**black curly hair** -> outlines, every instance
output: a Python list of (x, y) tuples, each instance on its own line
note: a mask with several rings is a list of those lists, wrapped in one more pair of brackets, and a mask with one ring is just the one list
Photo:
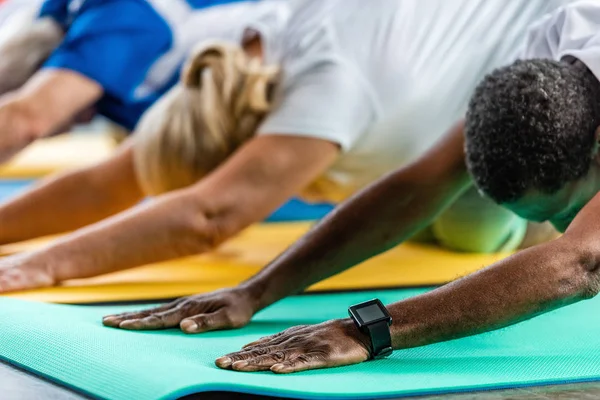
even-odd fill
[(487, 76), (478, 86), (470, 102), (466, 120), (466, 148), (467, 164), (477, 186), (498, 203), (512, 202), (522, 197), (527, 190), (535, 189), (547, 194), (555, 193), (566, 183), (584, 177), (589, 170), (595, 143), (595, 133), (600, 123), (600, 82), (583, 64), (537, 59), (516, 62), (510, 66), (498, 69)]

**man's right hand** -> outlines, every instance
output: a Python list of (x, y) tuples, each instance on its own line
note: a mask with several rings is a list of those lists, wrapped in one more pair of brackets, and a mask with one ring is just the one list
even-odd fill
[(191, 334), (200, 333), (216, 330), (234, 329), (242, 327), (249, 323), (254, 313), (258, 311), (258, 301), (248, 290), (241, 288), (233, 288), (182, 298), (160, 307), (137, 312), (131, 312), (107, 316), (102, 319), (105, 326), (130, 330), (153, 330), (173, 328), (179, 326), (183, 332)]

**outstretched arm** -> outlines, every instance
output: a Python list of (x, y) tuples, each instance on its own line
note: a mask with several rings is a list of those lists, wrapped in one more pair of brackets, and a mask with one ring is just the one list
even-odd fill
[[(245, 145), (222, 166), (196, 185), (166, 195), (69, 235), (44, 250), (6, 261), (9, 268), (0, 274), (0, 290), (7, 291), (39, 286), (41, 281), (47, 285), (69, 279), (89, 277), (146, 264), (208, 251), (253, 223), (261, 220), (323, 172), (336, 158), (338, 147), (331, 142), (315, 139), (269, 135), (257, 137)], [(40, 279), (40, 274), (47, 278)]]
[(22, 87), (16, 91), (4, 95), (0, 100), (0, 162), (4, 162), (35, 140), (52, 134), (61, 128), (68, 125), (76, 118), (79, 113), (92, 105), (101, 97), (103, 90), (99, 84), (75, 72), (57, 69), (39, 71)]
[(327, 217), (303, 238), (253, 278), (236, 288), (214, 293), (190, 297), (159, 309), (107, 317), (103, 322), (109, 326), (130, 329), (156, 329), (180, 325), (185, 332), (194, 333), (239, 327), (248, 322), (254, 313), (284, 297), (300, 292), (311, 285), (351, 267), (374, 255), (385, 251), (406, 239), (430, 223), (470, 185), (464, 162), (462, 124), (459, 124), (435, 147), (414, 164), (390, 174), (352, 198)]
[(464, 162), (462, 124), (459, 124), (429, 152), (411, 166), (393, 172), (361, 192), (340, 206), (305, 236), (246, 284), (259, 298), (260, 309), (282, 298), (302, 291), (313, 284), (347, 269), (367, 259), (392, 248), (428, 225), (470, 185)]
[(50, 55), (52, 51), (58, 47), (64, 38), (65, 34), (62, 27), (52, 17), (36, 17), (39, 7), (34, 4), (27, 6), (30, 10), (21, 10), (4, 19), (0, 28), (0, 95), (20, 88), (27, 81)]
[(8, 202), (0, 206), (0, 245), (73, 230), (98, 221), (132, 206), (143, 197), (135, 176), (131, 146), (128, 142), (109, 159), (99, 164), (53, 177), (45, 181)]
[[(392, 344), (395, 349), (404, 349), (472, 335), (504, 327), (596, 295), (600, 289), (600, 223), (597, 216), (600, 211), (600, 194), (586, 206), (561, 238), (518, 253), (490, 267), (428, 293), (393, 304), (388, 307), (394, 321), (391, 327)], [(350, 319), (330, 321), (316, 326), (293, 328), (276, 336), (265, 338), (248, 346), (242, 351), (221, 358), (216, 362), (220, 367), (246, 371), (271, 370), (278, 373), (285, 373), (359, 363), (368, 359), (369, 338), (357, 330)], [(315, 354), (314, 348), (327, 349)], [(285, 342), (293, 337), (293, 341)]]

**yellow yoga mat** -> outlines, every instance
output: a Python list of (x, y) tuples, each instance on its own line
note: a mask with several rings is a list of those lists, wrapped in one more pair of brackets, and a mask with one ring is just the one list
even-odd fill
[[(290, 224), (262, 224), (250, 228), (212, 254), (152, 265), (90, 279), (66, 282), (60, 287), (10, 294), (10, 297), (48, 302), (67, 303), (89, 303), (164, 299), (205, 292), (232, 286), (248, 278), (269, 262), (310, 228), (306, 223)], [(443, 284), (479, 269), (503, 258), (507, 254), (486, 255), (454, 253), (429, 246), (413, 244), (405, 244), (345, 272), (310, 287), (311, 291), (349, 290), (431, 285)], [(5, 254), (39, 247), (40, 241), (5, 247), (0, 249)]]
[(64, 170), (93, 164), (107, 158), (115, 147), (115, 140), (109, 134), (85, 133), (79, 134), (67, 134), (37, 141), (18, 155), (10, 162), (0, 167), (0, 178), (19, 179), (25, 179), (41, 177), (46, 175)]

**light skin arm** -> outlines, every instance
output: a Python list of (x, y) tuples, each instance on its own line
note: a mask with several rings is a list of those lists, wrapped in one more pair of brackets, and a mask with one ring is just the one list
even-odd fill
[[(581, 212), (561, 238), (523, 251), (481, 271), (425, 294), (387, 306), (394, 321), (391, 327), (392, 344), (395, 349), (405, 349), (455, 339), (505, 327), (594, 296), (600, 291), (600, 223), (597, 217), (600, 210), (600, 195), (598, 195)], [(368, 359), (369, 338), (357, 330), (350, 319), (328, 321), (319, 325), (293, 328), (280, 334), (251, 343), (242, 350), (217, 360), (217, 366), (242, 371), (272, 370), (277, 373), (286, 373), (358, 363)]]
[(0, 97), (0, 162), (4, 162), (35, 140), (56, 133), (59, 129), (69, 125), (76, 118), (78, 114), (91, 106), (102, 96), (103, 90), (99, 84), (75, 72), (61, 69), (43, 69), (35, 74), (26, 84), (19, 89)]
[(0, 244), (6, 244), (77, 229), (100, 220), (135, 205), (143, 196), (134, 173), (132, 150), (131, 144), (126, 143), (109, 160), (93, 166), (60, 175), (49, 179), (8, 202), (0, 206)]
[(236, 288), (186, 298), (157, 309), (106, 317), (104, 323), (109, 326), (130, 329), (154, 329), (179, 325), (186, 333), (196, 333), (219, 329), (235, 328), (246, 324), (254, 313), (283, 298), (300, 292), (313, 284), (347, 269), (372, 256), (387, 250), (409, 237), (430, 223), (471, 184), (464, 163), (462, 124), (459, 124), (435, 147), (414, 164), (390, 174), (361, 192), (339, 207), (292, 247), (253, 278)]
[(6, 269), (0, 275), (0, 288), (4, 291), (23, 289), (32, 281), (38, 287), (41, 283), (50, 284), (69, 279), (90, 277), (141, 265), (200, 253), (214, 249), (219, 244), (253, 223), (261, 220), (323, 172), (335, 159), (339, 150), (335, 144), (317, 139), (269, 135), (255, 138), (245, 145), (223, 165), (196, 185), (162, 196), (149, 204), (145, 204), (69, 235), (44, 250), (2, 261)]

